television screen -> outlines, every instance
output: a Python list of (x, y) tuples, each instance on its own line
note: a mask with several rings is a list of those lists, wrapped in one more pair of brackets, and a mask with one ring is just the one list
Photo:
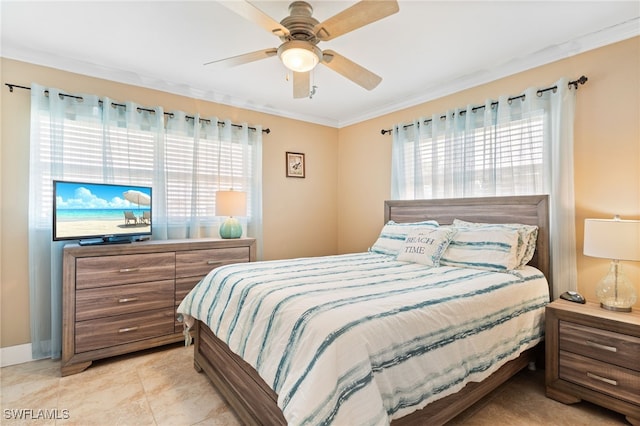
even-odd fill
[(61, 181), (55, 180), (53, 184), (53, 240), (80, 240), (101, 239), (94, 243), (104, 243), (129, 242), (139, 236), (150, 235), (152, 231), (152, 206), (151, 201), (152, 191), (151, 187), (114, 184), (98, 184), (94, 183)]

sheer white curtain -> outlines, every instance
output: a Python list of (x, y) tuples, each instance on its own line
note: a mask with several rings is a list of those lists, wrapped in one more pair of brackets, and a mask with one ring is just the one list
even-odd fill
[(258, 240), (258, 250), (257, 257), (261, 259), (262, 211), (261, 192), (262, 126), (251, 128), (245, 123), (241, 125), (234, 125), (229, 120), (221, 121), (216, 117), (187, 116), (184, 112), (174, 111), (167, 121), (165, 148), (167, 152), (165, 168), (166, 172), (166, 189), (163, 193), (167, 198), (166, 221), (159, 232), (171, 238), (219, 237), (219, 227), (226, 218), (215, 216), (216, 191), (232, 189), (247, 192), (247, 216), (238, 218), (243, 226), (243, 235), (254, 237)]
[(167, 120), (166, 133), (167, 162), (166, 166), (167, 184), (165, 194), (171, 207), (167, 210), (167, 221), (161, 225), (168, 238), (185, 238), (218, 237), (219, 219), (215, 217), (215, 192), (218, 188), (218, 175), (221, 162), (220, 155), (223, 143), (221, 139), (217, 118), (202, 119), (198, 114), (188, 118), (185, 112), (173, 111), (171, 117)]
[[(52, 183), (54, 179), (103, 183), (116, 183), (149, 186), (153, 187), (153, 239), (217, 237), (221, 218), (215, 217), (215, 190), (232, 188), (248, 192), (248, 215), (244, 220), (245, 234), (261, 241), (261, 182), (262, 128), (251, 129), (245, 124), (238, 126), (228, 122), (221, 123), (215, 118), (202, 120), (198, 115), (188, 118), (184, 112), (176, 112), (167, 120), (162, 107), (148, 108), (129, 102), (123, 104), (91, 95), (63, 95), (59, 90), (34, 84), (31, 88), (31, 118), (29, 196), (29, 279), (32, 355), (34, 359), (47, 357), (58, 358), (61, 353), (62, 290), (62, 250), (65, 242), (52, 242)], [(260, 244), (257, 257), (261, 258)]]
[[(164, 131), (164, 112), (161, 106), (150, 108), (131, 102), (120, 103), (108, 98), (103, 98), (103, 139), (95, 143), (102, 148), (102, 156), (95, 166), (98, 171), (95, 175), (80, 174), (77, 179), (81, 181), (92, 175), (97, 182), (133, 184), (153, 187), (153, 238), (158, 239), (168, 239), (167, 235), (163, 226), (166, 222), (166, 176), (165, 171), (166, 153)], [(105, 179), (100, 179), (101, 174)]]
[(391, 198), (397, 199), (446, 198), (541, 194), (550, 194), (550, 222), (553, 290), (556, 297), (566, 290), (576, 289), (575, 212), (573, 185), (573, 128), (576, 90), (572, 90), (566, 78), (556, 82), (554, 90), (543, 90), (533, 87), (526, 90), (523, 95), (513, 98), (502, 96), (497, 101), (487, 100), (484, 105), (453, 110), (434, 115), (429, 119), (421, 117), (412, 122), (395, 125), (393, 130)]
[[(34, 84), (31, 93), (31, 130), (28, 226), (29, 252), (29, 275), (32, 354), (35, 359), (51, 356), (59, 358), (61, 351), (61, 333), (62, 311), (61, 303), (62, 285), (62, 252), (63, 242), (52, 242), (52, 210), (51, 181), (72, 175), (79, 168), (83, 168), (83, 162), (79, 161), (75, 164), (66, 164), (63, 160), (65, 154), (64, 139), (74, 137), (74, 129), (67, 126), (67, 116), (88, 129), (93, 129), (96, 134), (101, 131), (101, 109), (98, 98), (93, 96), (84, 96), (82, 101), (74, 97), (61, 96), (57, 89), (49, 89), (47, 97), (44, 87)], [(49, 144), (32, 143), (40, 140), (49, 140)], [(49, 182), (49, 187), (45, 186), (42, 182)]]

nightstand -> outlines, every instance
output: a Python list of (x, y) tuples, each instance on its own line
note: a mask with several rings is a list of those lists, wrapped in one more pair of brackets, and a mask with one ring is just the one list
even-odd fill
[(547, 306), (545, 319), (546, 329), (545, 343), (546, 347), (546, 369), (545, 376), (547, 397), (551, 398), (566, 404), (578, 403), (583, 399), (624, 414), (629, 422), (635, 425), (640, 425), (640, 312), (636, 310), (629, 313), (614, 312), (603, 309), (595, 303), (580, 304), (558, 299)]

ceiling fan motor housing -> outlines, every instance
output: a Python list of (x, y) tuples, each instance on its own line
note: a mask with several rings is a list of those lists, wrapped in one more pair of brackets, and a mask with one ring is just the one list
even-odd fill
[(277, 54), (286, 67), (296, 72), (305, 72), (309, 71), (315, 67), (323, 57), (322, 51), (316, 46), (320, 40), (315, 36), (314, 28), (320, 22), (312, 17), (313, 9), (311, 5), (304, 1), (293, 1), (289, 7), (289, 16), (286, 17), (279, 23), (289, 30), (289, 34), (279, 38), (284, 42), (278, 48)]
[(320, 22), (312, 16), (313, 10), (311, 5), (304, 1), (295, 1), (290, 4), (289, 9), (290, 15), (284, 18), (280, 23), (289, 30), (290, 34), (285, 36), (280, 37), (283, 42), (291, 40), (301, 40), (316, 44), (320, 41), (319, 40), (314, 32), (314, 27)]

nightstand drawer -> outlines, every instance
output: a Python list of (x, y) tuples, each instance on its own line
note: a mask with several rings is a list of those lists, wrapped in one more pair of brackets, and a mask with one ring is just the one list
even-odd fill
[(565, 321), (559, 321), (559, 342), (560, 350), (569, 351), (578, 354), (597, 359), (610, 364), (613, 364), (633, 370), (640, 371), (640, 338), (622, 334), (611, 331), (594, 328)]
[(174, 310), (172, 306), (161, 310), (124, 315), (79, 322), (75, 326), (75, 349), (77, 353), (99, 349), (159, 336), (167, 335), (175, 333), (174, 322)]
[(250, 251), (248, 247), (236, 247), (232, 248), (227, 248), (199, 250), (183, 251), (176, 253), (176, 278), (197, 276), (203, 277), (217, 267), (233, 263), (249, 262), (250, 258)]
[(160, 281), (80, 290), (76, 291), (76, 321), (80, 321), (137, 312), (141, 312), (174, 306), (174, 281), (170, 280)]
[(123, 284), (163, 280), (175, 278), (175, 255), (172, 251), (168, 253), (156, 253), (110, 256), (78, 258), (76, 262), (76, 274), (75, 279), (76, 289), (93, 288)]
[(586, 357), (564, 351), (560, 351), (559, 358), (559, 377), (563, 379), (609, 395), (618, 398), (628, 401), (634, 404), (640, 404), (640, 372), (635, 371), (615, 366)]

